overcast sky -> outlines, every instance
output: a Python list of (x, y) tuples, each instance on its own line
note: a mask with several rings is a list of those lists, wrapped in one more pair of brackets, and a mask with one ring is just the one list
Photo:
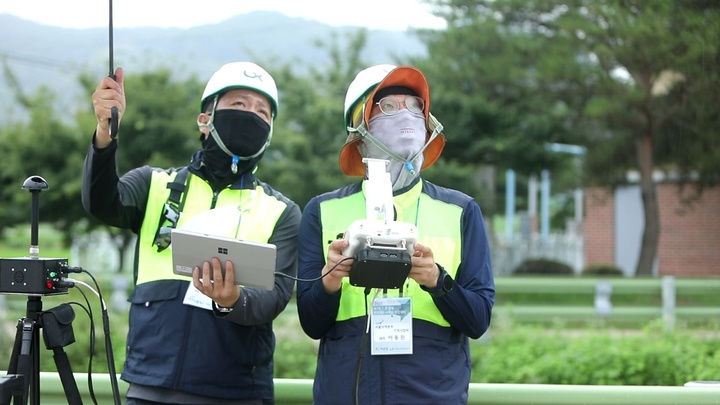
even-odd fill
[[(370, 29), (404, 30), (410, 27), (445, 28), (444, 20), (432, 15), (429, 6), (417, 0), (365, 0), (359, 1), (337, 0), (205, 0), (201, 1), (185, 0), (113, 0), (113, 27), (139, 27), (143, 26), (184, 28), (220, 22), (236, 15), (258, 10), (268, 10), (277, 11), (289, 16), (316, 20), (334, 26), (364, 26)], [(107, 27), (109, 18), (109, 0), (0, 0), (0, 13), (7, 13), (43, 24), (69, 28), (88, 28)]]

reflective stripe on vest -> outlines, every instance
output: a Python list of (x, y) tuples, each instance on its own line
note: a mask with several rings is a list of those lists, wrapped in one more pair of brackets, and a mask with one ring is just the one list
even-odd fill
[[(268, 242), (279, 218), (287, 207), (285, 203), (266, 193), (258, 183), (253, 189), (225, 189), (218, 194), (214, 209), (227, 207), (229, 214), (226, 220), (208, 215), (213, 203), (213, 191), (206, 182), (191, 174), (188, 179), (184, 205), (177, 227), (182, 229), (193, 218), (201, 214), (202, 221), (193, 221), (201, 224), (205, 227), (204, 232), (246, 240), (260, 242)], [(154, 171), (152, 176), (144, 220), (139, 234), (138, 261), (136, 284), (160, 280), (178, 279), (188, 281), (188, 277), (176, 275), (172, 272), (172, 247), (158, 253), (154, 241), (160, 217), (170, 192), (166, 185), (176, 177), (176, 172), (169, 174), (164, 171)], [(204, 221), (205, 215), (212, 220)], [(196, 223), (194, 229), (199, 230)]]
[[(408, 222), (417, 225), (419, 237), (418, 242), (431, 248), (433, 252), (435, 262), (441, 264), (453, 278), (461, 261), (462, 208), (457, 206), (433, 199), (422, 193), (422, 181), (410, 190), (394, 198), (394, 203), (397, 214), (397, 221)], [(344, 197), (324, 201), (320, 203), (320, 216), (323, 232), (323, 241), (331, 241), (337, 238), (338, 234), (345, 232), (354, 220), (365, 218), (364, 184), (363, 191)], [(417, 282), (408, 277), (402, 295), (412, 299), (413, 318), (425, 320), (443, 326), (450, 326), (440, 313), (429, 294), (421, 289)], [(349, 278), (343, 278), (341, 301), (336, 320), (341, 321), (365, 315), (374, 293), (370, 293), (366, 300), (364, 287), (356, 287), (349, 284)], [(399, 296), (399, 290), (389, 290), (388, 297)], [(329, 247), (325, 242), (324, 249), (326, 259)]]

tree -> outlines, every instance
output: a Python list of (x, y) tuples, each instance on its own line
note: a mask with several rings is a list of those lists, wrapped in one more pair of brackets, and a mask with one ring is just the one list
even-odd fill
[[(162, 68), (158, 70), (127, 75), (124, 80), (127, 108), (122, 119), (118, 136), (120, 147), (118, 151), (118, 168), (121, 174), (131, 169), (144, 165), (160, 167), (172, 167), (183, 166), (189, 163), (192, 152), (200, 148), (200, 134), (195, 120), (200, 112), (200, 96), (204, 87), (195, 77), (177, 82), (169, 69)], [(82, 75), (80, 81), (88, 100), (88, 111), (92, 112), (92, 104), (90, 98), (99, 80), (96, 76)], [(85, 130), (93, 131), (94, 126)]]
[[(702, 152), (717, 143), (718, 120), (716, 110), (719, 84), (720, 3), (708, 1), (681, 1), (575, 0), (557, 4), (540, 1), (498, 0), (432, 0), (440, 15), (448, 21), (448, 30), (423, 33), (429, 44), (433, 81), (442, 83), (456, 102), (444, 101), (452, 110), (446, 112), (466, 124), (462, 143), (453, 153), (461, 158), (485, 161), (503, 160), (519, 164), (524, 159), (529, 165), (546, 164), (549, 157), (539, 151), (543, 142), (579, 143), (588, 147), (587, 170), (590, 182), (613, 185), (623, 182), (628, 169), (635, 168), (639, 173), (645, 220), (641, 251), (636, 270), (637, 275), (651, 275), (660, 233), (657, 200), (652, 174), (658, 163), (663, 169), (677, 171), (683, 177), (695, 172), (704, 183), (716, 181), (720, 172), (717, 156)], [(480, 141), (472, 141), (477, 134), (489, 134)]]
[[(53, 106), (58, 103), (58, 96), (44, 86), (32, 95), (25, 95), (11, 71), (6, 67), (5, 74), (14, 93), (18, 109), (29, 111), (29, 118), (6, 123), (0, 130), (0, 151), (5, 160), (0, 176), (0, 228), (24, 224), (30, 217), (30, 198), (19, 190), (23, 180), (32, 175), (41, 175), (51, 187), (40, 195), (40, 220), (54, 225), (64, 236), (66, 245), (70, 245), (74, 235), (89, 232), (98, 227), (107, 228), (118, 245), (118, 252), (123, 253), (134, 238), (130, 231), (106, 227), (85, 212), (80, 201), (83, 161), (96, 124), (90, 99), (99, 79), (86, 74), (80, 76), (79, 80), (86, 95), (88, 109), (69, 117), (58, 117)], [(125, 76), (125, 85), (128, 107), (122, 121), (118, 140), (122, 145), (118, 153), (119, 174), (145, 164), (161, 167), (182, 166), (189, 162), (192, 151), (201, 148), (195, 119), (199, 113), (202, 86), (194, 79), (175, 81), (168, 70), (157, 71)], [(124, 255), (120, 254), (121, 262), (118, 270), (123, 268)]]
[[(30, 194), (20, 189), (24, 180), (31, 176), (37, 175), (43, 177), (50, 187), (38, 196), (40, 221), (51, 224), (62, 233), (65, 243), (69, 245), (73, 235), (88, 224), (87, 217), (80, 203), (80, 176), (85, 146), (76, 130), (53, 112), (53, 106), (58, 102), (58, 98), (48, 87), (41, 87), (33, 95), (25, 95), (11, 71), (5, 65), (5, 72), (9, 86), (15, 95), (16, 108), (30, 112), (28, 119), (9, 122), (0, 129), (0, 153), (4, 158), (0, 179), (0, 228), (26, 224), (30, 225), (31, 199)], [(42, 236), (38, 242), (42, 245)]]
[(541, 65), (536, 56), (542, 46), (540, 41), (528, 35), (508, 36), (499, 22), (478, 13), (469, 12), (461, 16), (446, 16), (451, 27), (443, 31), (420, 30), (419, 34), (427, 44), (430, 56), (426, 59), (415, 58), (412, 62), (426, 73), (431, 85), (433, 100), (431, 109), (445, 126), (448, 139), (444, 154), (445, 159), (464, 166), (480, 168), (474, 176), (488, 179), (491, 187), (478, 195), (482, 207), (491, 214), (495, 211), (496, 204), (493, 197), (498, 194), (501, 200), (504, 193), (493, 185), (504, 186), (504, 178), (500, 177), (508, 169), (527, 174), (536, 173), (544, 169), (557, 170), (568, 164), (560, 156), (548, 153), (544, 145), (549, 142), (567, 142), (569, 135), (565, 123), (574, 119), (564, 102), (555, 102), (543, 90), (542, 74), (547, 68)]
[(359, 30), (348, 36), (346, 48), (341, 47), (341, 38), (334, 36), (327, 41), (317, 41), (315, 45), (328, 52), (332, 65), (320, 68), (308, 63), (285, 64), (274, 74), (280, 93), (280, 113), (276, 122), (272, 144), (259, 166), (259, 176), (287, 195), (302, 207), (314, 196), (332, 190), (350, 182), (341, 172), (336, 163), (347, 135), (343, 121), (343, 100), (348, 86), (357, 73), (368, 65), (359, 57), (366, 43), (367, 31)]

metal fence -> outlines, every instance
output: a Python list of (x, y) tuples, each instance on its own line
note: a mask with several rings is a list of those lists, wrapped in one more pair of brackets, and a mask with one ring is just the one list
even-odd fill
[[(688, 383), (684, 386), (671, 387), (667, 386), (599, 386), (524, 384), (470, 384), (468, 405), (557, 405), (574, 404), (597, 405), (666, 405), (689, 404), (702, 405), (720, 403), (720, 382), (709, 381), (705, 382)], [(279, 405), (312, 405), (312, 380), (304, 379), (275, 379), (275, 403)], [(41, 400), (42, 405), (64, 405), (68, 403), (58, 373), (42, 372), (40, 376)], [(92, 374), (93, 388), (99, 404), (113, 404), (109, 374)], [(77, 373), (75, 377), (81, 396), (89, 403), (88, 383), (88, 375)], [(119, 386), (123, 401), (127, 386), (125, 382), (119, 380)]]
[(534, 234), (527, 236), (517, 235), (510, 239), (497, 235), (490, 240), (494, 274), (498, 276), (510, 275), (522, 262), (528, 259), (549, 259), (564, 263), (572, 267), (577, 274), (584, 268), (584, 240), (582, 236), (571, 233), (553, 233), (544, 238), (538, 234)]
[[(677, 278), (673, 276), (638, 278), (612, 277), (608, 278), (596, 277), (539, 276), (532, 277), (517, 276), (513, 277), (496, 277), (496, 296), (503, 298), (516, 294), (543, 296), (544, 300), (520, 305), (496, 305), (492, 313), (512, 316), (515, 320), (549, 321), (557, 319), (568, 321), (598, 319), (634, 322), (663, 319), (667, 330), (673, 329), (677, 319), (692, 321), (720, 321), (720, 300), (710, 305), (692, 305), (681, 302), (678, 297), (720, 296), (720, 278)], [(585, 305), (553, 305), (547, 302), (547, 296), (567, 294), (586, 296)], [(620, 295), (645, 296), (655, 296), (658, 305), (616, 305), (615, 301)]]

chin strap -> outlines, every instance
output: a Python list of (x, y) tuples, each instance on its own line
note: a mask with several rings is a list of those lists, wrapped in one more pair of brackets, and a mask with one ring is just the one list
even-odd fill
[(391, 150), (376, 138), (367, 130), (365, 122), (362, 122), (357, 128), (347, 127), (347, 131), (351, 133), (359, 133), (361, 137), (368, 140), (389, 156), (398, 161), (403, 163), (406, 169), (413, 177), (417, 173), (412, 163), (419, 155), (423, 153), (433, 140), (441, 133), (443, 126), (434, 116), (430, 115), (430, 119), (434, 125), (433, 131), (428, 139), (419, 151), (409, 159), (404, 158)]
[[(427, 140), (422, 148), (413, 156), (409, 160), (399, 155), (388, 148), (377, 139), (367, 130), (364, 118), (361, 123), (355, 128), (348, 126), (346, 128), (349, 133), (357, 133), (361, 137), (369, 140), (370, 141), (389, 156), (398, 161), (403, 163), (407, 171), (413, 176), (417, 173), (412, 163), (430, 144), (443, 130), (443, 126), (433, 115), (429, 113), (429, 123), (426, 122), (426, 128), (430, 129), (430, 123), (434, 127), (430, 136)], [(359, 116), (365, 117), (366, 100), (363, 97), (362, 104), (361, 115)]]

